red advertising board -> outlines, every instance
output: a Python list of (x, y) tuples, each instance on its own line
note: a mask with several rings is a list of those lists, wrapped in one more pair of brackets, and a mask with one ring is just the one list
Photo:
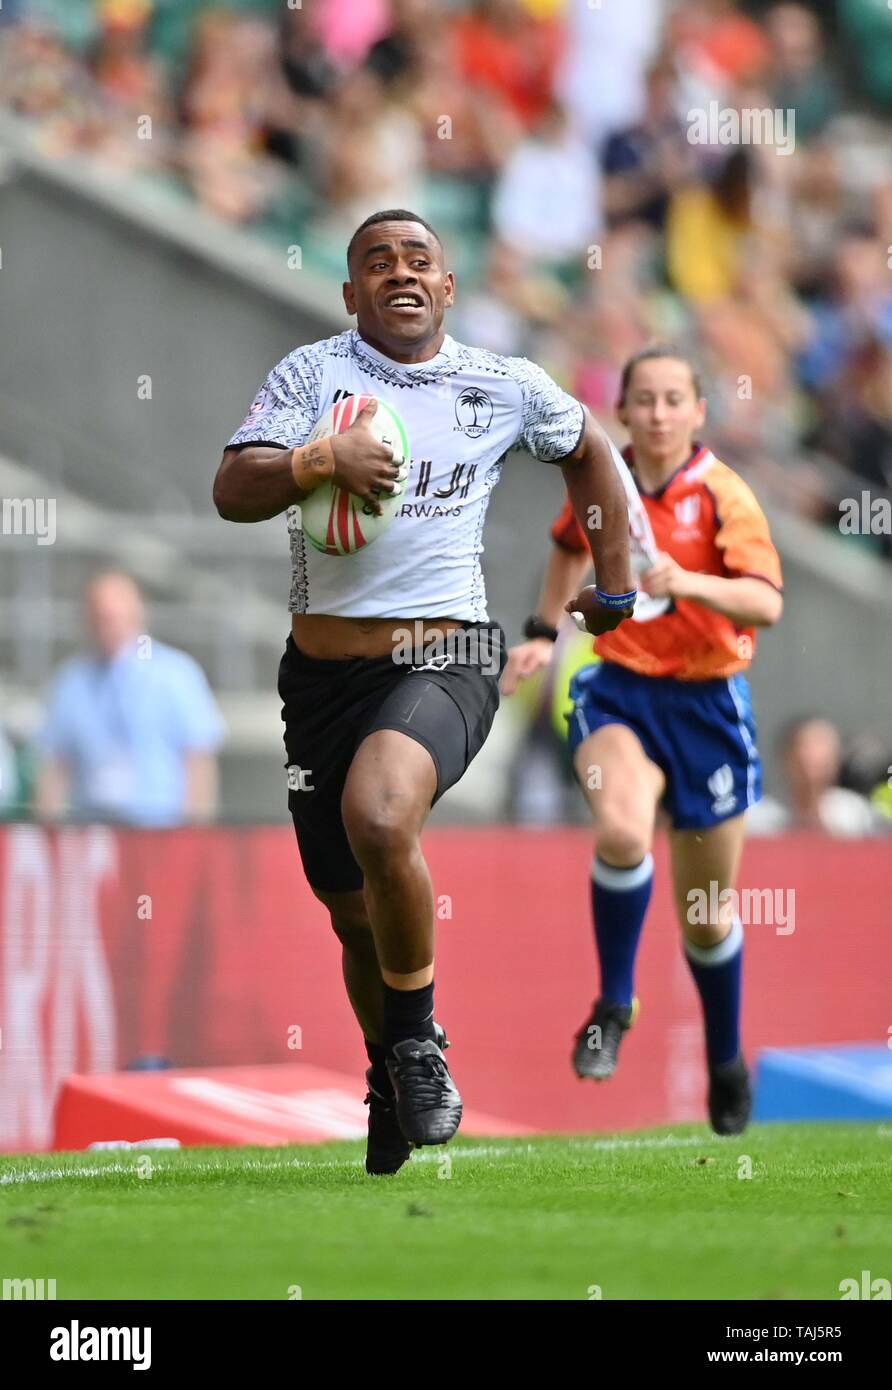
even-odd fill
[[(361, 1097), (366, 1057), (341, 984), (339, 945), (303, 877), (289, 827), (136, 832), (97, 826), (48, 831), (27, 824), (0, 828), (0, 1151), (38, 1151), (50, 1146), (59, 1085), (71, 1072), (110, 1072), (153, 1054), (183, 1068), (296, 1062), (351, 1076)], [(668, 888), (665, 844), (657, 846), (657, 885), (642, 945), (637, 985), (642, 1015), (624, 1045), (621, 1071), (601, 1087), (577, 1081), (569, 1067), (571, 1036), (584, 1018), (597, 984), (587, 898), (591, 840), (584, 830), (432, 829), (424, 839), (438, 900), (437, 1013), (455, 1043), (449, 1059), (469, 1108), (541, 1131), (612, 1129), (702, 1118), (704, 1081), (698, 1002), (681, 951)], [(762, 918), (747, 928), (744, 1035), (747, 1049), (826, 1042), (887, 1040), (892, 1022), (892, 851), (884, 841), (841, 841), (800, 835), (751, 842), (745, 855), (740, 886), (759, 890)]]

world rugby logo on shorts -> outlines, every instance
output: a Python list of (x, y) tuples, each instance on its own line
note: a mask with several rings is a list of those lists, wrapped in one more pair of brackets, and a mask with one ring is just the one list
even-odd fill
[(493, 415), (493, 405), (490, 396), (481, 389), (470, 387), (462, 391), (456, 399), (455, 412), (457, 423), (456, 430), (463, 432), (471, 438), (477, 439), (490, 428)]
[(713, 797), (712, 812), (716, 815), (724, 815), (733, 810), (737, 802), (737, 798), (734, 788), (734, 776), (730, 765), (724, 764), (715, 770), (708, 779), (708, 788)]

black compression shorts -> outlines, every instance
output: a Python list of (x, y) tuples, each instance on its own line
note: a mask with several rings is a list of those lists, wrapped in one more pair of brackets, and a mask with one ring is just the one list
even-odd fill
[(427, 647), (399, 663), (390, 654), (374, 659), (319, 660), (303, 653), (289, 636), (279, 670), (278, 690), (283, 703), (284, 738), (287, 758), (288, 799), (306, 877), (312, 887), (333, 893), (361, 890), (364, 876), (350, 848), (341, 814), (341, 798), (350, 764), (360, 743), (370, 732), (394, 728), (422, 744), (430, 753), (438, 773), (435, 801), (461, 777), (486, 740), (499, 702), (498, 682), (507, 658), (504, 632), (498, 624), (465, 623), (435, 647)]

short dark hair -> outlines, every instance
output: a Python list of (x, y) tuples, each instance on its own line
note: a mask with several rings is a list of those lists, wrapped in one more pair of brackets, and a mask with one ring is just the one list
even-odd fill
[(699, 400), (702, 394), (700, 374), (686, 353), (670, 343), (654, 343), (640, 350), (627, 359), (622, 369), (619, 395), (617, 406), (624, 406), (635, 367), (644, 361), (670, 359), (679, 360), (689, 366), (696, 395)]
[(348, 245), (346, 256), (349, 274), (351, 260), (356, 243), (361, 234), (369, 227), (380, 223), (397, 221), (404, 222), (415, 222), (425, 227), (435, 239), (442, 250), (443, 246), (442, 240), (436, 230), (426, 219), (415, 212), (401, 208), (378, 211), (372, 214), (363, 221), (353, 234)]

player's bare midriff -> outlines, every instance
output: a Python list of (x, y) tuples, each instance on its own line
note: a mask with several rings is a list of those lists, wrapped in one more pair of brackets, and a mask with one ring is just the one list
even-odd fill
[(381, 618), (352, 618), (320, 614), (292, 614), (292, 635), (296, 645), (305, 655), (322, 660), (349, 659), (359, 657), (372, 658), (386, 655), (399, 646), (405, 647), (407, 629), (415, 646), (421, 646), (437, 641), (442, 634), (462, 626), (461, 621), (450, 617), (410, 618), (393, 617)]

